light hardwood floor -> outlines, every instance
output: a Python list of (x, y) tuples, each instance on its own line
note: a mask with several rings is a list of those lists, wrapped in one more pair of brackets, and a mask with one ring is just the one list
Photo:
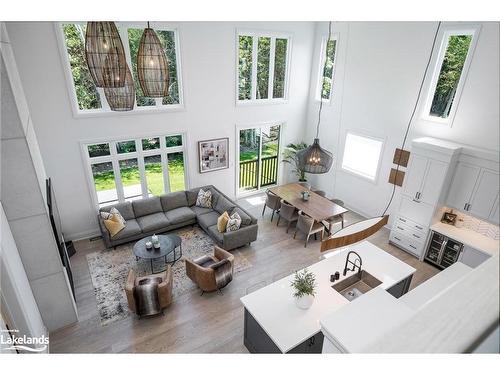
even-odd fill
[[(86, 240), (79, 241), (75, 244), (77, 252), (71, 259), (74, 276), (79, 322), (50, 334), (50, 352), (55, 353), (99, 353), (104, 352), (177, 353), (248, 353), (243, 344), (243, 308), (239, 299), (246, 294), (318, 261), (320, 256), (320, 242), (312, 239), (306, 249), (302, 238), (292, 239), (293, 229), (287, 235), (284, 223), (276, 228), (276, 214), (271, 224), (269, 211), (261, 218), (263, 199), (261, 195), (238, 201), (259, 219), (259, 233), (257, 241), (241, 250), (253, 267), (237, 274), (225, 290), (222, 296), (216, 293), (200, 295), (197, 291), (185, 294), (176, 299), (163, 315), (139, 320), (132, 315), (126, 318), (103, 327), (100, 322), (93, 288), (86, 258), (88, 253), (102, 249), (104, 246), (101, 240), (92, 241)], [(437, 269), (388, 244), (389, 230), (382, 229), (368, 240), (417, 269), (412, 281), (411, 289), (438, 273)], [(360, 221), (362, 217), (350, 211), (346, 216), (346, 224)]]

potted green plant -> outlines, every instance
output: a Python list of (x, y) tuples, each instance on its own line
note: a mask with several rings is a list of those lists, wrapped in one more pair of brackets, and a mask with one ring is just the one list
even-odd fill
[(293, 173), (297, 176), (300, 182), (304, 182), (308, 180), (306, 180), (305, 171), (299, 168), (299, 165), (297, 156), (297, 152), (301, 150), (305, 149), (309, 146), (306, 143), (303, 142), (295, 144), (293, 143), (288, 144), (284, 149), (282, 153), (282, 158), (283, 156), (282, 162), (290, 164), (292, 168)]
[(301, 271), (296, 271), (291, 285), (294, 291), (293, 295), (295, 298), (295, 302), (298, 307), (302, 309), (308, 309), (312, 305), (314, 301), (314, 297), (316, 293), (315, 289), (316, 287), (315, 275), (306, 268)]

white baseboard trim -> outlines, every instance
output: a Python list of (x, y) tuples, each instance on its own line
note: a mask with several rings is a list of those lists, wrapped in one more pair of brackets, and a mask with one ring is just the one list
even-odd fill
[(68, 234), (64, 236), (66, 241), (75, 241), (82, 240), (102, 235), (98, 229), (92, 229), (94, 230), (90, 230), (72, 234)]

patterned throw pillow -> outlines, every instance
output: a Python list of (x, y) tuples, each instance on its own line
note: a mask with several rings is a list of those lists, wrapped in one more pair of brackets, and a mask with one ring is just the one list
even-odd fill
[(222, 215), (220, 215), (217, 221), (217, 227), (219, 232), (222, 233), (226, 231), (227, 224), (230, 218), (230, 217), (226, 210)]
[(119, 232), (125, 228), (125, 224), (122, 223), (119, 218), (116, 214), (111, 214), (111, 218), (104, 220), (104, 224), (108, 231), (111, 237), (112, 238), (116, 236)]
[(126, 221), (125, 220), (119, 211), (114, 207), (112, 209), (111, 207), (110, 213), (116, 216), (119, 221), (124, 225), (126, 225)]
[(204, 191), (203, 189), (200, 189), (198, 193), (198, 194), (196, 202), (196, 206), (206, 208), (212, 208), (212, 192), (208, 190)]
[(235, 231), (239, 229), (241, 225), (241, 218), (238, 213), (236, 213), (236, 212), (232, 214), (227, 224), (226, 229), (227, 232)]
[(105, 212), (105, 211), (100, 212), (101, 218), (104, 220), (109, 220), (111, 219), (114, 214), (118, 220), (119, 220), (121, 224), (126, 225), (126, 221), (125, 220), (119, 211), (114, 207), (113, 206), (109, 212)]
[(107, 220), (111, 218), (112, 216), (112, 214), (110, 212), (102, 211), (101, 210), (100, 215), (103, 220)]

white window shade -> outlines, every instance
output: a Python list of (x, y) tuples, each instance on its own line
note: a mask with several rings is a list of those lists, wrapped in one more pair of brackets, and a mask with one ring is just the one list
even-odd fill
[(357, 135), (352, 133), (347, 133), (346, 138), (342, 163), (342, 169), (363, 177), (373, 181), (376, 179), (383, 145), (383, 141), (379, 139)]

